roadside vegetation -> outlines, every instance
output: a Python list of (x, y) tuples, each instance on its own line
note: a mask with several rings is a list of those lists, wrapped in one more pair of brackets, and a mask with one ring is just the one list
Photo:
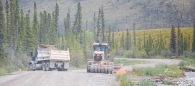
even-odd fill
[(163, 76), (172, 77), (176, 77), (183, 76), (184, 75), (184, 71), (183, 71), (178, 67), (180, 66), (174, 65), (169, 65), (171, 66), (163, 64), (158, 64), (160, 65), (156, 65), (153, 69), (153, 67), (147, 67), (133, 68), (133, 72), (140, 76), (145, 76), (143, 75), (150, 76)]
[(190, 66), (195, 68), (195, 59), (186, 58), (182, 58), (182, 60), (179, 64), (180, 67), (185, 67)]
[(120, 59), (115, 59), (114, 62), (114, 64), (123, 64), (123, 66), (126, 66), (138, 64), (145, 64), (150, 63), (146, 61), (134, 60)]
[(136, 83), (131, 82), (130, 77), (129, 79), (130, 75), (131, 74), (126, 74), (124, 75), (116, 75), (116, 79), (118, 80), (120, 86), (157, 86), (155, 83), (148, 80), (141, 80)]

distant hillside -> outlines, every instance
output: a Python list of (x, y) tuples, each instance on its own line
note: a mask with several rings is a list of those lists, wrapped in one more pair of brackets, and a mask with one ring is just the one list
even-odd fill
[(97, 17), (99, 6), (100, 8), (103, 3), (104, 8), (106, 27), (109, 25), (116, 30), (120, 29), (121, 30), (128, 28), (132, 29), (132, 25), (134, 21), (136, 23), (136, 27), (137, 29), (158, 28), (169, 27), (172, 25), (170, 24), (175, 24), (180, 23), (180, 25), (185, 26), (192, 26), (193, 22), (193, 18), (195, 17), (195, 0), (34, 0), (19, 0), (20, 6), (26, 13), (30, 8), (32, 15), (33, 13), (33, 2), (36, 1), (37, 5), (38, 12), (46, 10), (48, 12), (52, 12), (54, 9), (56, 1), (59, 5), (60, 11), (60, 19), (59, 28), (63, 28), (63, 20), (65, 17), (69, 6), (71, 15), (71, 21), (74, 21), (74, 16), (76, 12), (77, 8), (77, 4), (79, 1), (81, 2), (82, 10), (82, 20), (83, 26), (82, 24), (83, 30), (85, 27), (85, 23), (87, 19), (89, 23), (89, 28), (92, 29), (93, 27), (93, 16), (94, 12), (96, 13), (96, 17)]

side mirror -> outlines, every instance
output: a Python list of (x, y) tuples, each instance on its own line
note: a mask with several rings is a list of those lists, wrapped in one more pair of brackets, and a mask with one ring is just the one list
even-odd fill
[(33, 52), (31, 52), (30, 54), (31, 58), (33, 56)]

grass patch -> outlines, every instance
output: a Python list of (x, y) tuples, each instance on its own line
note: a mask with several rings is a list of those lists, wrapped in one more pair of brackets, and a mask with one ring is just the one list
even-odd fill
[(162, 82), (162, 84), (169, 85), (175, 85), (175, 83), (171, 81), (166, 80)]
[(157, 86), (155, 83), (148, 80), (142, 80), (137, 83), (132, 83), (129, 77), (129, 74), (124, 74), (126, 75), (116, 75), (116, 77), (118, 81), (120, 86)]
[(182, 60), (179, 64), (180, 67), (184, 67), (189, 66), (195, 67), (195, 60), (194, 59), (186, 58), (182, 58), (183, 62)]
[(115, 59), (114, 62), (114, 64), (123, 64), (123, 66), (126, 66), (138, 64), (145, 64), (150, 62), (144, 61), (133, 60), (119, 59)]
[(138, 82), (136, 86), (157, 86), (155, 83), (148, 80), (142, 80)]
[(133, 71), (138, 75), (143, 76), (141, 75), (154, 76), (166, 76), (170, 77), (183, 76), (184, 74), (185, 73), (181, 70), (180, 69), (177, 65), (170, 65), (170, 66), (163, 64), (158, 64), (160, 65), (156, 65), (153, 69), (153, 67), (145, 67), (133, 68)]
[(121, 86), (133, 86), (135, 85), (131, 83), (133, 82), (131, 82), (128, 74), (124, 74), (126, 75), (116, 75), (116, 78), (120, 85)]

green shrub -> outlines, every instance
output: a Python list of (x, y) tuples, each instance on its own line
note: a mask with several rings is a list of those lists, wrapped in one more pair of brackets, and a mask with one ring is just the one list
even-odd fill
[(184, 51), (183, 53), (184, 57), (193, 58), (195, 59), (195, 53), (190, 51)]
[(133, 51), (129, 50), (125, 51), (124, 52), (124, 56), (128, 58), (132, 58), (133, 54)]
[(5, 67), (6, 71), (9, 73), (19, 70), (19, 68), (15, 65), (11, 64), (6, 66)]
[(121, 86), (134, 86), (130, 80), (129, 75), (127, 74), (123, 75), (116, 75), (116, 77), (120, 85)]

